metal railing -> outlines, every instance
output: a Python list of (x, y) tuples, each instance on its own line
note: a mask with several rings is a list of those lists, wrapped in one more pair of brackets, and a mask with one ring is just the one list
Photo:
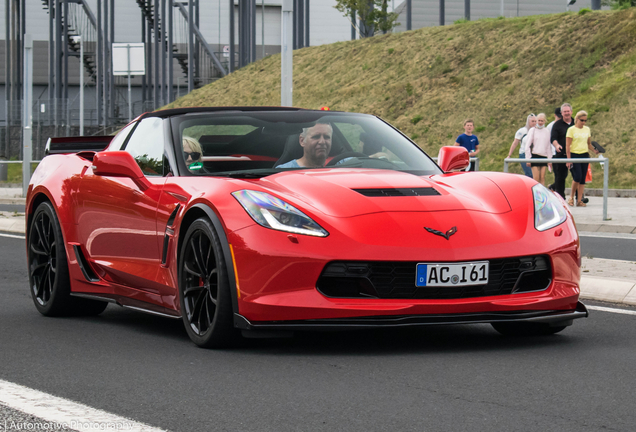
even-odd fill
[[(603, 221), (609, 220), (607, 213), (608, 183), (609, 183), (609, 159), (600, 154), (598, 158), (570, 158), (568, 159), (564, 158), (542, 159), (542, 162), (549, 163), (600, 163), (603, 169)], [(512, 158), (506, 158), (504, 161), (504, 172), (508, 173), (508, 167), (509, 163), (528, 163), (532, 159)]]

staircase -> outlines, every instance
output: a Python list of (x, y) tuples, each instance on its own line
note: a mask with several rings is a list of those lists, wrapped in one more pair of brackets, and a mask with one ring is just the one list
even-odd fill
[[(154, 29), (154, 5), (148, 4), (146, 0), (135, 0), (138, 5), (151, 28)], [(158, 22), (158, 27), (161, 28), (161, 21)]]
[[(85, 49), (83, 58), (81, 59), (83, 66), (93, 83), (97, 82), (96, 54), (93, 52), (87, 52)], [(79, 57), (80, 55), (80, 43), (75, 40), (75, 36), (81, 36), (70, 24), (66, 38), (69, 49)], [(50, 15), (49, 4), (49, 0), (41, 0), (44, 8)], [(62, 21), (62, 26), (64, 26), (64, 21)], [(87, 41), (84, 41), (85, 47)], [(62, 20), (64, 20), (63, 16)]]
[[(173, 46), (173, 58), (177, 60), (177, 61), (180, 66), (185, 78), (189, 77), (188, 76), (188, 53), (179, 53), (175, 43)], [(195, 75), (194, 80), (194, 87), (198, 89), (201, 85), (201, 79)]]
[[(91, 79), (93, 83), (97, 83), (97, 71), (95, 61), (95, 53), (91, 52), (86, 52), (86, 49), (84, 49), (84, 55), (81, 60), (87, 73)], [(68, 45), (70, 50), (77, 54), (78, 58), (80, 55), (80, 43), (75, 40), (75, 36), (80, 36), (69, 25), (68, 31), (68, 35), (67, 39)]]
[[(155, 17), (154, 10), (154, 5), (150, 4), (147, 0), (135, 0), (141, 10), (143, 15), (146, 19), (149, 26), (154, 32), (154, 21)], [(173, 44), (172, 50), (173, 52), (173, 58), (177, 61), (180, 66), (185, 78), (188, 78), (188, 57), (187, 53), (180, 53), (178, 49), (177, 44)], [(199, 88), (201, 81), (198, 77), (195, 77), (195, 88)], [(161, 20), (158, 23), (158, 28), (161, 29)]]

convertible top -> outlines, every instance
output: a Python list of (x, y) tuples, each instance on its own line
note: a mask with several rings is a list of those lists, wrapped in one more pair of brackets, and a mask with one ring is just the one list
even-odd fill
[(245, 112), (256, 111), (319, 111), (317, 110), (308, 110), (300, 108), (289, 107), (271, 106), (256, 107), (252, 106), (244, 107), (234, 107), (231, 106), (227, 107), (193, 107), (169, 109), (144, 113), (138, 118), (141, 119), (151, 117), (157, 117), (164, 118), (173, 116), (193, 113), (216, 112), (221, 112), (225, 111), (230, 112), (241, 111)]

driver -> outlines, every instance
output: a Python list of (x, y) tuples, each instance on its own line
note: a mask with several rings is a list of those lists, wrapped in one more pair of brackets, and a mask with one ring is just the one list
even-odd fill
[(304, 128), (299, 137), (299, 141), (304, 153), (302, 157), (277, 166), (276, 168), (300, 168), (304, 167), (311, 168), (317, 168), (324, 167), (332, 145), (333, 127), (329, 124), (318, 121), (313, 127)]

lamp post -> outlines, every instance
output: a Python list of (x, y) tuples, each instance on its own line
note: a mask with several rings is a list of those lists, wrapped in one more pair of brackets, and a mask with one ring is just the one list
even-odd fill
[(293, 0), (283, 0), (282, 5), (281, 58), (281, 106), (292, 106), (293, 102), (293, 17)]
[(576, 0), (567, 0), (567, 4), (566, 9), (568, 11), (570, 10), (570, 6), (576, 3)]
[(32, 124), (33, 68), (33, 47), (32, 36), (25, 33), (23, 41), (23, 60), (23, 110), (22, 114), (23, 130), (23, 158), (22, 168), (23, 180), (23, 196), (26, 197), (27, 190), (30, 182), (31, 174), (32, 146)]

